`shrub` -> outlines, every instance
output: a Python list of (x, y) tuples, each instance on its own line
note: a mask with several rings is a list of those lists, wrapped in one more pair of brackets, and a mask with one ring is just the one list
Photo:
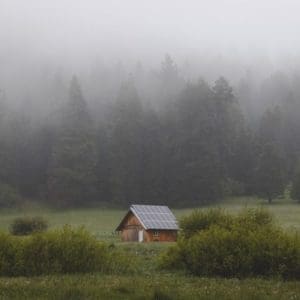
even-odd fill
[(271, 226), (275, 227), (274, 219), (272, 214), (266, 210), (262, 209), (243, 209), (237, 216), (233, 217), (233, 221), (232, 223), (247, 228), (249, 230), (253, 230), (257, 228), (259, 228), (263, 226), (267, 226), (267, 227)]
[(128, 255), (125, 256), (122, 251), (112, 248), (107, 244), (99, 241), (88, 233), (84, 228), (75, 229), (65, 225), (63, 229), (40, 233), (35, 234), (27, 237), (19, 237), (4, 233), (0, 233), (0, 275), (5, 276), (30, 276), (46, 274), (98, 272), (113, 273), (119, 274), (131, 271), (132, 261), (132, 257)]
[(1, 233), (0, 231), (0, 275), (3, 276), (9, 276), (14, 275), (17, 270), (19, 264), (18, 263), (18, 259), (20, 256), (21, 242), (16, 240), (15, 238), (10, 235), (6, 233)]
[(218, 224), (223, 226), (227, 225), (225, 223), (232, 223), (232, 216), (226, 215), (222, 210), (218, 209), (211, 209), (207, 211), (203, 211), (197, 209), (192, 212), (189, 216), (183, 217), (180, 221), (180, 226), (182, 235), (186, 238), (190, 238), (193, 235), (201, 230), (207, 229), (214, 224)]
[(186, 245), (185, 254), (186, 262), (188, 270), (197, 275), (232, 277), (241, 277), (261, 275), (262, 276), (273, 276), (294, 277), (299, 278), (300, 272), (300, 266), (298, 260), (300, 256), (299, 249), (299, 240), (295, 241), (290, 237), (284, 234), (280, 231), (266, 228), (259, 229), (255, 231), (246, 231), (237, 227), (233, 229), (229, 230), (214, 226), (209, 229), (199, 233), (191, 238)]
[[(186, 216), (184, 224), (194, 224), (188, 228), (194, 228), (186, 233), (186, 226), (183, 230), (183, 234), (174, 247), (167, 250), (160, 258), (162, 266), (166, 268), (174, 268), (185, 269), (196, 275), (205, 276), (239, 277), (254, 276), (281, 276), (285, 278), (300, 278), (300, 241), (297, 235), (289, 235), (275, 225), (272, 216), (265, 211), (259, 210), (246, 210), (236, 216), (230, 216), (218, 211), (214, 214), (211, 211), (200, 214), (199, 212), (192, 214), (190, 218)], [(196, 214), (200, 218), (196, 223)]]
[(11, 234), (16, 235), (28, 235), (33, 233), (46, 231), (48, 227), (48, 224), (46, 220), (41, 217), (19, 217), (21, 218), (16, 218), (12, 223), (10, 227), (10, 230)]
[(273, 217), (268, 211), (261, 209), (247, 209), (243, 210), (240, 214), (234, 215), (226, 214), (223, 210), (219, 209), (211, 209), (206, 211), (198, 210), (193, 211), (190, 215), (182, 218), (180, 222), (181, 234), (186, 238), (188, 238), (202, 230), (208, 229), (213, 225), (217, 225), (223, 228), (227, 228), (228, 229), (237, 224), (243, 226), (250, 228), (255, 228), (261, 226), (265, 226), (273, 224)]
[(109, 257), (109, 251), (107, 245), (98, 241), (93, 237), (83, 228), (77, 229), (73, 229), (69, 226), (65, 226), (62, 230), (57, 230), (46, 233), (41, 233), (34, 235), (29, 239), (25, 240), (22, 256), (23, 262), (24, 275), (33, 275), (56, 273), (68, 273), (83, 272), (102, 271)]

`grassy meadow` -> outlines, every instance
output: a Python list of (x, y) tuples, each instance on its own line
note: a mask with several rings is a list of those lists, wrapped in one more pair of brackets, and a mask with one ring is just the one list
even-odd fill
[(0, 299), (65, 299), (103, 299), (134, 300), (151, 299), (156, 300), (179, 299), (190, 300), (197, 299), (210, 300), (214, 299), (235, 300), (239, 300), (243, 299), (248, 300), (272, 299), (279, 300), (294, 300), (299, 299), (300, 291), (300, 284), (297, 282), (283, 282), (274, 280), (270, 281), (258, 279), (250, 279), (241, 281), (234, 279), (194, 278), (178, 275), (162, 274), (150, 276), (116, 276), (93, 274), (80, 275), (48, 276), (32, 278), (16, 278), (10, 279), (4, 278), (0, 280)]
[[(134, 243), (120, 243), (119, 237), (113, 231), (126, 212), (125, 210), (103, 208), (83, 209), (75, 209), (59, 211), (36, 207), (25, 207), (17, 211), (0, 211), (0, 230), (7, 231), (13, 219), (22, 216), (42, 216), (49, 221), (50, 228), (58, 228), (66, 224), (74, 226), (84, 226), (99, 239), (115, 243), (117, 247), (122, 247), (131, 254), (134, 254), (135, 260), (131, 262), (136, 266), (136, 272), (129, 274), (90, 274), (60, 275), (19, 278), (12, 278), (0, 277), (0, 299), (300, 299), (300, 282), (294, 281), (283, 281), (278, 278), (269, 280), (257, 278), (242, 280), (235, 279), (199, 278), (176, 272), (167, 272), (158, 269), (156, 262), (160, 252), (171, 244), (167, 243), (138, 244)], [(269, 206), (265, 201), (254, 198), (239, 198), (229, 200), (216, 206), (222, 208), (229, 212), (235, 213), (244, 208), (261, 206), (271, 211), (280, 225), (289, 230), (300, 230), (300, 204), (287, 200), (282, 199)], [(174, 214), (179, 218), (190, 213), (193, 209), (173, 209)]]
[[(88, 231), (95, 235), (98, 239), (118, 242), (119, 240), (114, 231), (117, 226), (127, 211), (125, 210), (106, 208), (75, 209), (61, 210), (54, 210), (33, 206), (28, 206), (21, 209), (17, 210), (12, 210), (0, 211), (0, 230), (7, 231), (13, 219), (22, 216), (43, 216), (49, 223), (49, 228), (59, 228), (66, 224), (74, 226), (85, 226)], [(269, 210), (273, 214), (280, 225), (286, 228), (292, 228), (300, 230), (300, 205), (294, 201), (282, 199), (276, 201), (271, 205), (262, 199), (244, 197), (246, 198), (241, 198), (229, 199), (222, 203), (212, 206), (203, 207), (200, 209), (208, 209), (214, 207), (219, 207), (231, 213), (235, 213), (246, 207), (262, 207)], [(185, 215), (189, 214), (193, 209), (171, 209), (178, 219)]]

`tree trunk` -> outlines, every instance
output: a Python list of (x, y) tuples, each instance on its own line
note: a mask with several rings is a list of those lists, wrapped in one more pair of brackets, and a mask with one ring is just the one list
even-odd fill
[(268, 198), (268, 203), (271, 204), (272, 204), (272, 197), (270, 195)]

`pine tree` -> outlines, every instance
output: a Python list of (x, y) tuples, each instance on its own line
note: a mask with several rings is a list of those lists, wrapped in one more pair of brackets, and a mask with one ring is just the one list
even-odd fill
[(195, 205), (216, 200), (222, 198), (220, 187), (221, 182), (220, 165), (215, 138), (216, 126), (214, 117), (216, 113), (215, 107), (213, 103), (213, 93), (210, 87), (204, 81), (200, 81), (195, 85), (188, 85), (176, 103), (174, 109), (169, 112), (169, 121), (167, 124), (166, 134), (167, 138), (165, 145), (165, 183), (166, 197), (169, 203), (173, 202), (178, 204), (185, 205), (191, 203)]
[(5, 106), (5, 97), (4, 93), (5, 92), (0, 89), (0, 182), (5, 180), (6, 175), (7, 177), (6, 170), (7, 161), (6, 152), (6, 140), (7, 140), (6, 136), (6, 132), (5, 115), (6, 111)]
[(5, 116), (6, 106), (5, 92), (1, 89), (0, 90), (0, 126)]
[(69, 100), (63, 112), (63, 116), (55, 140), (52, 151), (48, 179), (48, 196), (54, 203), (61, 206), (76, 205), (85, 205), (95, 200), (95, 168), (97, 160), (96, 155), (95, 135), (92, 121), (89, 114), (87, 104), (82, 94), (77, 78), (73, 77), (71, 83), (69, 93)]
[(283, 194), (285, 186), (285, 179), (284, 174), (283, 161), (278, 152), (276, 148), (273, 144), (268, 143), (264, 145), (261, 153), (259, 159), (257, 171), (257, 185), (256, 183), (258, 194), (267, 199), (270, 204), (274, 198), (279, 196)]
[(242, 114), (239, 107), (239, 104), (233, 93), (233, 90), (225, 78), (221, 77), (216, 82), (212, 89), (213, 91), (213, 98), (216, 108), (215, 117), (216, 131), (214, 132), (214, 136), (217, 142), (217, 148), (220, 164), (220, 168), (222, 176), (225, 179), (229, 178), (233, 176), (232, 172), (231, 172), (237, 150), (237, 141), (243, 133), (244, 127), (244, 122)]
[(166, 54), (161, 64), (161, 69), (158, 75), (159, 83), (159, 87), (157, 97), (161, 103), (157, 103), (161, 106), (169, 102), (174, 102), (183, 87), (185, 83), (178, 70), (178, 67), (169, 54)]
[(300, 161), (299, 161), (294, 175), (293, 178), (292, 183), (291, 194), (291, 198), (298, 201), (300, 204)]
[(127, 204), (136, 201), (141, 202), (143, 174), (143, 156), (144, 152), (143, 135), (143, 108), (132, 81), (129, 81), (122, 86), (115, 104), (112, 110), (108, 133), (110, 154), (110, 188), (112, 195), (112, 201), (121, 204)]

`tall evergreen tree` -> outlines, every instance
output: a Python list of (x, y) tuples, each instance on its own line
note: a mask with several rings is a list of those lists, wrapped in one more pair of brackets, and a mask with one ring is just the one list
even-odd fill
[(71, 81), (69, 93), (69, 101), (64, 109), (60, 127), (57, 129), (57, 133), (52, 150), (48, 179), (48, 196), (55, 204), (63, 206), (74, 205), (85, 205), (92, 201), (95, 201), (95, 181), (95, 167), (97, 163), (94, 127), (88, 111), (87, 103), (83, 97), (77, 78), (73, 77)]
[(161, 103), (157, 103), (161, 106), (166, 104), (170, 102), (174, 102), (180, 92), (184, 87), (185, 83), (179, 72), (178, 68), (176, 64), (169, 54), (166, 54), (161, 64), (161, 69), (158, 75), (159, 83), (158, 93), (157, 97)]
[(223, 178), (228, 178), (233, 176), (231, 170), (234, 163), (238, 138), (243, 134), (244, 126), (242, 113), (241, 113), (238, 102), (233, 93), (233, 90), (225, 78), (221, 77), (216, 82), (212, 89), (213, 91), (213, 100), (216, 106), (215, 118), (216, 130), (214, 134), (217, 143), (217, 147), (220, 163), (220, 168)]
[(258, 194), (267, 199), (269, 203), (272, 203), (273, 199), (283, 194), (285, 186), (284, 170), (283, 165), (283, 161), (275, 146), (269, 143), (263, 146), (262, 151), (259, 158), (257, 171), (256, 178), (257, 180), (256, 185)]
[(300, 204), (300, 161), (298, 161), (297, 165), (292, 181), (291, 194), (291, 198), (298, 201)]
[(144, 200), (142, 198), (143, 162), (144, 146), (142, 141), (143, 137), (143, 108), (132, 81), (130, 80), (121, 87), (117, 100), (112, 110), (108, 134), (110, 154), (110, 188), (112, 195), (112, 201), (121, 204), (127, 204), (136, 201), (140, 202)]
[(221, 183), (219, 159), (216, 145), (214, 137), (216, 132), (216, 126), (214, 117), (216, 112), (213, 102), (213, 93), (209, 86), (203, 81), (199, 81), (198, 85), (188, 85), (176, 103), (173, 111), (170, 115), (167, 129), (166, 152), (165, 158), (166, 170), (165, 176), (167, 196), (170, 203), (174, 201), (176, 203), (184, 206), (188, 203), (198, 204), (216, 200), (221, 198), (221, 192), (220, 187)]
[(6, 111), (5, 106), (5, 96), (4, 91), (0, 89), (0, 182), (5, 180), (6, 174), (5, 170), (6, 158), (6, 144), (7, 136), (5, 120), (5, 115)]

